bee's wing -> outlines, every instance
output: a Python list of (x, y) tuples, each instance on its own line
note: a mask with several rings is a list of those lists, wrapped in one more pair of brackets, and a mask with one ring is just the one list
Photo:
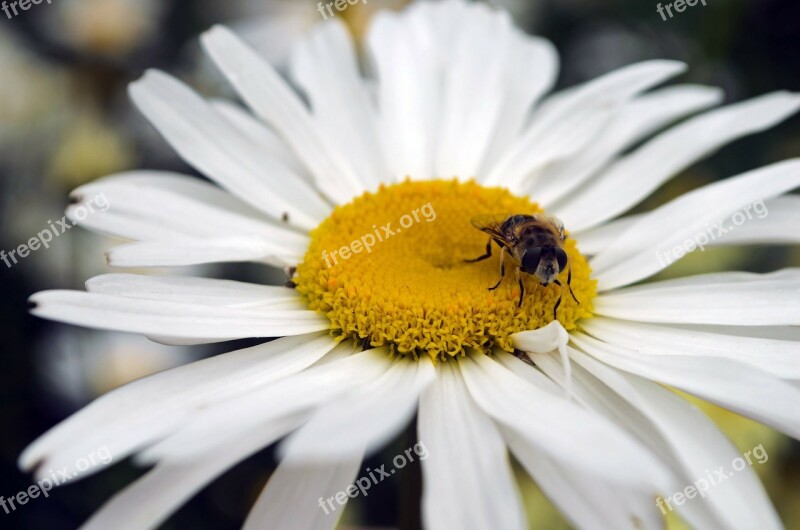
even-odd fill
[(554, 216), (541, 215), (536, 217), (539, 217), (553, 227), (558, 233), (561, 239), (565, 241), (566, 237), (564, 223), (560, 219)]
[(471, 220), (472, 225), (482, 231), (499, 238), (504, 239), (504, 237), (501, 228), (505, 221), (513, 215), (507, 214), (483, 214), (473, 217)]

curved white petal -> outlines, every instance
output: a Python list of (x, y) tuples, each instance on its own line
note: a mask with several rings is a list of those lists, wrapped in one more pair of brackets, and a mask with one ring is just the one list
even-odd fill
[(203, 459), (191, 462), (165, 463), (160, 464), (141, 478), (115, 495), (81, 527), (81, 530), (104, 530), (111, 528), (122, 530), (138, 530), (157, 527), (171, 514), (218, 476), (238, 462), (270, 444), (296, 427), (297, 421), (290, 419), (264, 426), (250, 436), (236, 440), (230, 444), (217, 450)]
[(430, 530), (503, 528), (511, 530), (525, 528), (524, 514), (505, 446), (496, 426), (477, 406), (467, 390), (454, 362), (444, 362), (438, 367), (436, 380), (421, 396), (418, 424), (418, 436), (430, 455), (422, 461), (423, 481), (422, 507), (424, 526)]
[(34, 295), (29, 299), (34, 306), (31, 313), (39, 317), (92, 328), (130, 332), (159, 337), (188, 338), (212, 337), (216, 339), (229, 339), (271, 337), (306, 334), (330, 328), (328, 320), (314, 311), (299, 309), (257, 309), (215, 306), (130, 298), (109, 295), (71, 291), (44, 291)]
[(280, 452), (295, 461), (311, 462), (328, 462), (372, 452), (388, 441), (410, 421), (416, 411), (420, 394), (434, 379), (436, 375), (433, 365), (428, 356), (415, 360), (399, 359), (380, 377), (362, 386), (318, 409), (305, 425), (282, 443)]
[(675, 247), (694, 249), (717, 235), (720, 226), (738, 210), (758, 201), (772, 198), (800, 186), (800, 158), (775, 164), (706, 186), (683, 195), (643, 216), (614, 243), (592, 259), (592, 267), (600, 290), (607, 290), (632, 283), (647, 277), (669, 266), (675, 257), (669, 258)]
[(334, 529), (346, 506), (338, 503), (335, 499), (336, 494), (342, 492), (347, 493), (347, 489), (355, 481), (362, 459), (356, 457), (322, 464), (311, 464), (295, 461), (290, 458), (284, 459), (273, 473), (244, 524), (243, 530), (283, 529), (304, 530), (329, 530)]
[(298, 43), (293, 50), (290, 62), (292, 77), (309, 97), (315, 123), (335, 151), (343, 155), (362, 178), (370, 191), (376, 191), (380, 184), (388, 181), (390, 176), (383, 151), (377, 119), (377, 110), (360, 75), (354, 45), (344, 23), (334, 19), (328, 23), (318, 25), (305, 40)]
[(312, 229), (331, 212), (331, 207), (299, 176), (295, 174), (282, 162), (259, 150), (257, 145), (217, 112), (210, 104), (181, 82), (163, 73), (151, 70), (129, 87), (131, 98), (140, 110), (184, 159), (198, 170), (255, 208), (278, 220), (288, 214), (290, 223), (301, 228)]
[[(684, 483), (679, 485), (681, 489), (694, 485), (703, 489), (702, 493), (682, 506), (672, 505), (697, 527), (719, 527), (745, 530), (756, 527), (781, 528), (780, 520), (756, 474), (751, 466), (735, 472), (730, 467), (733, 460), (742, 457), (740, 453), (711, 420), (681, 397), (659, 385), (636, 376), (617, 371), (572, 348), (570, 354), (576, 362), (588, 371), (576, 370), (575, 377), (591, 394), (602, 395), (610, 389), (635, 408), (639, 419), (622, 408), (619, 412), (625, 417), (638, 423), (637, 428), (654, 433), (659, 443), (653, 447), (681, 476)], [(709, 470), (716, 470), (723, 465), (729, 478), (718, 483), (711, 483)], [(670, 508), (662, 503), (661, 512)], [(701, 524), (710, 515), (714, 519)], [(710, 514), (703, 514), (707, 510), (711, 510)], [(740, 501), (747, 498), (746, 504)], [(674, 492), (665, 492), (668, 496)]]
[(800, 403), (800, 390), (786, 382), (737, 362), (724, 359), (669, 355), (648, 356), (626, 348), (605, 343), (578, 332), (573, 332), (570, 337), (574, 344), (600, 361), (620, 369), (685, 391), (771, 426), (778, 430), (796, 438), (800, 438), (800, 419), (797, 414)]
[(341, 157), (327, 145), (307, 108), (299, 97), (267, 62), (229, 30), (221, 26), (216, 26), (201, 37), (204, 48), (254, 113), (274, 129), (291, 147), (299, 160), (304, 162), (313, 176), (318, 189), (340, 205), (346, 203), (366, 189), (365, 183)]
[[(165, 459), (177, 459), (190, 461), (203, 455), (240, 437), (247, 436), (250, 431), (277, 419), (302, 413), (309, 414), (325, 404), (381, 376), (391, 367), (386, 349), (375, 349), (339, 358), (335, 355), (331, 361), (319, 364), (285, 379), (241, 395), (236, 398), (209, 406), (195, 415), (173, 435), (139, 455), (139, 462), (149, 463)], [(334, 353), (352, 349), (352, 343), (343, 343)]]
[(502, 185), (512, 190), (521, 192), (534, 187), (537, 178), (545, 173), (541, 170), (547, 165), (576, 153), (606, 125), (620, 106), (637, 94), (685, 70), (685, 65), (679, 62), (655, 60), (627, 66), (544, 102), (538, 112), (534, 114), (530, 126), (500, 159), (482, 182), (488, 185)]
[(106, 258), (108, 264), (114, 267), (177, 267), (215, 263), (256, 262), (268, 264), (277, 267), (294, 266), (301, 262), (305, 251), (298, 252), (285, 249), (285, 245), (274, 243), (261, 237), (237, 236), (207, 238), (184, 237), (174, 240), (137, 242), (118, 246), (107, 251)]
[(693, 163), (736, 139), (771, 127), (795, 113), (800, 107), (800, 95), (784, 92), (777, 92), (706, 113), (670, 129), (614, 164), (572, 197), (555, 207), (556, 212), (571, 230), (582, 230), (595, 226), (624, 212), (637, 204), (670, 178)]
[(629, 348), (646, 355), (682, 355), (704, 357), (719, 357), (748, 364), (773, 375), (778, 378), (800, 380), (800, 342), (767, 338), (741, 337), (714, 333), (610, 319), (602, 317), (596, 317), (581, 322), (581, 330), (607, 343)]
[(602, 133), (584, 148), (573, 156), (547, 169), (533, 188), (525, 190), (539, 203), (547, 207), (577, 189), (617, 156), (635, 142), (683, 117), (722, 102), (723, 92), (718, 88), (695, 85), (680, 85), (666, 88), (645, 94), (622, 106)]
[(688, 279), (652, 283), (599, 295), (593, 302), (596, 314), (622, 319), (642, 322), (759, 326), (800, 325), (800, 269), (791, 269), (783, 272), (762, 275), (754, 274), (727, 274), (701, 275)]
[[(534, 384), (524, 381), (507, 369), (483, 355), (474, 355), (458, 364), (471, 394), (482, 409), (505, 428), (516, 433), (560, 462), (569, 464), (583, 470), (588, 474), (614, 483), (637, 487), (653, 487), (657, 484), (667, 484), (668, 479), (663, 467), (633, 438), (605, 419)], [(642, 469), (650, 470), (649, 474), (643, 474)]]
[(565, 389), (568, 400), (572, 395), (571, 384), (571, 367), (567, 351), (567, 345), (569, 340), (569, 336), (565, 328), (556, 320), (542, 328), (514, 334), (511, 337), (515, 348), (530, 353), (545, 353), (556, 351), (560, 354), (565, 370), (565, 378), (566, 382)]
[(76, 460), (101, 447), (106, 447), (116, 461), (123, 459), (133, 452), (175, 431), (182, 423), (207, 406), (237, 396), (296, 373), (314, 363), (335, 347), (335, 341), (324, 333), (282, 338), (265, 344), (217, 356), (147, 377), (109, 392), (37, 439), (20, 456), (20, 466), (27, 471), (37, 467), (41, 472), (49, 468), (74, 467)]

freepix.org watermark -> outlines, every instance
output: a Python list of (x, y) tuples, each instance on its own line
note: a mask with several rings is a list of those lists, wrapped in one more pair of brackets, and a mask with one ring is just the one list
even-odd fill
[(34, 5), (38, 5), (44, 2), (51, 4), (53, 0), (18, 0), (16, 1), (3, 1), (0, 7), (6, 15), (8, 19), (11, 19), (19, 14), (18, 8), (23, 11), (29, 10)]
[(104, 446), (75, 461), (75, 467), (79, 472), (69, 474), (67, 466), (59, 470), (48, 469), (48, 475), (29, 487), (13, 496), (8, 498), (0, 496), (0, 504), (7, 515), (16, 510), (19, 506), (26, 505), (31, 499), (35, 499), (40, 496), (49, 497), (49, 493), (54, 487), (63, 485), (97, 464), (107, 465), (114, 461), (108, 447)]
[(103, 212), (109, 209), (110, 205), (105, 195), (101, 193), (93, 197), (90, 201), (73, 208), (72, 213), (75, 221), (69, 221), (66, 216), (55, 222), (48, 220), (49, 227), (30, 238), (27, 242), (9, 251), (0, 250), (0, 260), (9, 268), (17, 264), (19, 260), (27, 257), (33, 252), (43, 247), (47, 250), (54, 238), (59, 236), (92, 214), (96, 212), (95, 208)]
[(769, 212), (763, 200), (759, 200), (744, 207), (730, 216), (730, 224), (726, 224), (722, 221), (706, 226), (706, 230), (698, 233), (693, 237), (686, 240), (682, 246), (676, 246), (669, 250), (657, 250), (655, 254), (662, 266), (667, 266), (695, 250), (705, 251), (707, 244), (722, 238), (727, 234), (735, 230), (734, 228), (754, 219), (754, 214), (759, 220), (768, 216)]
[(402, 230), (411, 228), (415, 223), (419, 223), (423, 220), (427, 222), (431, 222), (436, 220), (436, 213), (431, 203), (428, 203), (423, 206), (415, 209), (411, 212), (402, 216), (399, 220), (400, 227), (393, 229), (391, 221), (379, 228), (376, 224), (372, 226), (373, 232), (365, 234), (359, 239), (353, 240), (351, 243), (331, 252), (325, 251), (322, 252), (322, 257), (328, 269), (338, 264), (339, 259), (346, 260), (354, 255), (365, 251), (370, 254), (373, 248), (377, 243), (382, 242), (401, 232)]
[[(350, 5), (354, 5), (360, 2), (365, 5), (368, 3), (367, 0), (336, 0), (333, 2), (329, 2), (323, 6), (323, 2), (318, 2), (317, 11), (323, 16), (323, 20), (327, 20), (329, 16), (333, 17), (335, 15), (332, 8), (335, 7), (338, 12), (342, 12)], [(328, 15), (325, 14), (326, 8)]]
[(680, 507), (687, 501), (699, 496), (704, 498), (709, 490), (734, 476), (736, 472), (740, 472), (748, 466), (752, 466), (754, 459), (759, 465), (767, 462), (769, 457), (762, 443), (756, 447), (743, 453), (743, 457), (738, 457), (733, 460), (730, 465), (733, 471), (728, 471), (725, 466), (721, 466), (715, 470), (705, 470), (706, 476), (697, 479), (694, 483), (664, 499), (660, 497), (656, 497), (656, 505), (664, 515), (674, 510), (673, 504)]
[(355, 498), (360, 494), (365, 497), (368, 496), (368, 492), (373, 485), (376, 485), (395, 474), (398, 469), (401, 469), (414, 460), (415, 454), (421, 461), (427, 459), (429, 455), (428, 451), (423, 442), (419, 442), (411, 448), (406, 449), (404, 452), (395, 456), (392, 461), (394, 468), (387, 471), (384, 464), (375, 469), (366, 468), (366, 475), (362, 476), (344, 490), (327, 499), (319, 497), (319, 506), (327, 516), (337, 510), (334, 501), (340, 506), (344, 506), (349, 499)]
[(688, 7), (694, 7), (699, 3), (705, 6), (707, 5), (706, 0), (675, 0), (674, 2), (663, 5), (659, 3), (656, 9), (659, 15), (661, 15), (663, 21), (667, 21), (667, 13), (670, 19), (674, 17), (673, 10), (674, 8), (677, 13), (682, 13)]

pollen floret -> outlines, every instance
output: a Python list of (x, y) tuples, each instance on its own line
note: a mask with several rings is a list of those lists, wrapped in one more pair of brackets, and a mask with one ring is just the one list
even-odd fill
[[(487, 290), (499, 280), (499, 248), (491, 258), (474, 264), (463, 261), (483, 253), (489, 236), (474, 228), (469, 221), (478, 214), (542, 213), (541, 207), (526, 198), (517, 197), (502, 188), (485, 188), (474, 182), (440, 181), (405, 182), (365, 194), (338, 208), (311, 234), (312, 242), (294, 281), (310, 307), (327, 315), (335, 335), (375, 346), (389, 345), (393, 354), (418, 356), (425, 353), (435, 359), (463, 354), (467, 348), (488, 352), (495, 347), (511, 352), (510, 334), (541, 327), (553, 320), (553, 308), (561, 293), (558, 285), (541, 286), (533, 276), (522, 274), (526, 293), (520, 308), (514, 261), (506, 255), (506, 276), (497, 290)], [(566, 329), (574, 329), (578, 319), (591, 317), (596, 286), (585, 258), (579, 253), (575, 241), (568, 238), (564, 245), (572, 271), (572, 287), (580, 305), (566, 293), (556, 315)], [(566, 285), (568, 272), (562, 271), (560, 281)]]

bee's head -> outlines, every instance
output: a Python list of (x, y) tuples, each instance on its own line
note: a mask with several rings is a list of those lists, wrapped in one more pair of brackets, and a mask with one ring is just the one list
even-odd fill
[(540, 264), (543, 250), (543, 247), (533, 247), (528, 249), (521, 259), (521, 267), (523, 271), (534, 276), (536, 274)]
[(554, 281), (558, 276), (567, 266), (567, 254), (562, 248), (556, 247), (535, 247), (529, 249), (522, 258), (521, 267), (524, 272), (536, 276), (542, 284), (548, 285)]

